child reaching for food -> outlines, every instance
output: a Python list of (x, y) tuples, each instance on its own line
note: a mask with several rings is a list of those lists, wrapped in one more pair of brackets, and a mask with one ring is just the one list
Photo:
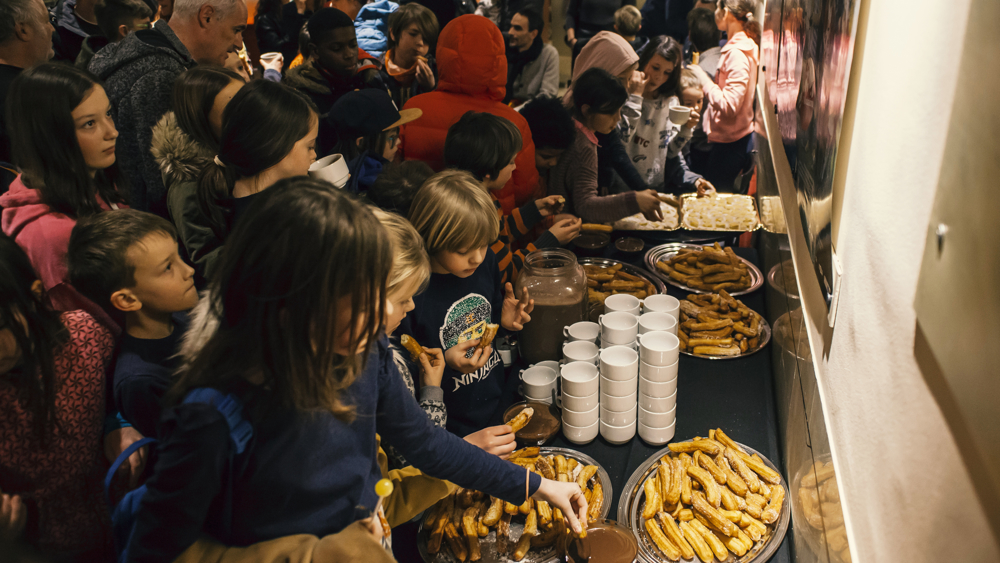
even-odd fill
[[(375, 484), (382, 476), (376, 460), (376, 429), (424, 473), (521, 504), (527, 494), (559, 506), (576, 532), (587, 504), (578, 485), (548, 481), (487, 453), (431, 424), (397, 374), (385, 339), (378, 336), (394, 309), (385, 292), (393, 254), (386, 232), (365, 206), (325, 183), (299, 177), (281, 181), (254, 199), (228, 238), (213, 285), (212, 306), (221, 323), (191, 362), (179, 372), (163, 415), (157, 463), (138, 512), (129, 546), (129, 561), (172, 561), (204, 532), (226, 545), (241, 546), (293, 534), (328, 535), (368, 517), (377, 500)], [(230, 457), (230, 425), (215, 405), (180, 402), (195, 389), (219, 390), (253, 430), (245, 450)]]
[(447, 429), (459, 435), (465, 435), (485, 428), (499, 419), (505, 405), (500, 401), (505, 382), (502, 358), (490, 345), (488, 334), (501, 326), (507, 331), (519, 331), (530, 318), (533, 302), (527, 292), (516, 299), (510, 283), (502, 284), (495, 254), (487, 246), (498, 238), (499, 220), (496, 208), (486, 192), (470, 173), (456, 170), (446, 170), (431, 177), (418, 192), (411, 207), (409, 219), (423, 239), (430, 258), (432, 275), (426, 291), (414, 298), (415, 308), (402, 324), (399, 332), (412, 336), (420, 343), (445, 349), (446, 368), (442, 385), (448, 416)]
[(550, 173), (548, 189), (550, 195), (563, 195), (566, 199), (565, 212), (578, 216), (586, 223), (610, 223), (641, 211), (649, 220), (663, 220), (659, 199), (656, 190), (634, 191), (611, 195), (607, 195), (608, 187), (598, 185), (597, 145), (598, 141), (595, 132), (607, 134), (614, 130), (620, 120), (621, 110), (629, 96), (625, 88), (611, 73), (599, 68), (593, 68), (581, 74), (573, 83), (572, 110), (575, 118), (576, 134), (573, 142)]

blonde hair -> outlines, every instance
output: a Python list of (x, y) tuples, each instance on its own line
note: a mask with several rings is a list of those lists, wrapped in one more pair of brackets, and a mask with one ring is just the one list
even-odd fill
[(422, 287), (430, 277), (430, 264), (423, 240), (420, 235), (406, 219), (396, 214), (373, 208), (372, 211), (387, 232), (393, 248), (393, 264), (386, 289), (388, 295), (415, 282), (418, 288)]
[(433, 256), (442, 251), (457, 252), (488, 245), (499, 237), (499, 216), (495, 205), (481, 184), (469, 172), (458, 170), (446, 170), (436, 174), (427, 180), (417, 193), (411, 206), (409, 220), (423, 239), (428, 253)]
[(687, 89), (702, 89), (701, 80), (695, 72), (686, 68), (682, 70), (680, 77), (679, 91)]
[(619, 9), (614, 14), (614, 24), (617, 30), (621, 35), (630, 36), (637, 35), (641, 28), (642, 16), (640, 11), (637, 7), (630, 5), (626, 5)]

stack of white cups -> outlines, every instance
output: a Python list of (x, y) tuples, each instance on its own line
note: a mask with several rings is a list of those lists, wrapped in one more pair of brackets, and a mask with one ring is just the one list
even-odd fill
[(640, 317), (640, 327), (649, 327), (662, 326), (666, 330), (653, 330), (645, 332), (639, 336), (639, 366), (638, 433), (645, 442), (651, 445), (663, 445), (674, 437), (676, 419), (677, 380), (679, 353), (679, 340), (675, 334), (677, 321), (673, 317), (659, 318), (648, 318), (659, 314), (651, 313)]
[(598, 369), (592, 361), (571, 361), (561, 367), (562, 407), (562, 430), (567, 440), (575, 444), (587, 444), (598, 435), (598, 416), (599, 412), (598, 389)]
[(638, 354), (634, 348), (638, 331), (637, 317), (631, 311), (617, 311), (600, 316), (602, 349), (600, 353), (600, 433), (608, 441), (614, 444), (621, 444), (629, 441), (635, 435), (637, 416)]

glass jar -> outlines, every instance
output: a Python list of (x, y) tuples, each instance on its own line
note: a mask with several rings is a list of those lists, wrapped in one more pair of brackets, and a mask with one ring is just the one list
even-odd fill
[(530, 298), (534, 300), (534, 310), (530, 313), (531, 321), (525, 325), (518, 338), (521, 356), (529, 363), (561, 359), (561, 347), (564, 339), (563, 328), (577, 322), (585, 320), (587, 313), (587, 278), (584, 270), (573, 253), (565, 249), (538, 249), (525, 257), (524, 266), (515, 283), (515, 295), (520, 296), (527, 287)]

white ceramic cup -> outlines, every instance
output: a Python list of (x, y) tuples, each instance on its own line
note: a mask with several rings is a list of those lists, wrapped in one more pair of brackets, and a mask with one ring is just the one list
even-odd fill
[(641, 335), (650, 332), (654, 332), (658, 331), (669, 332), (676, 336), (678, 328), (677, 325), (677, 319), (669, 314), (656, 312), (645, 313), (638, 317), (638, 334)]
[(328, 182), (341, 189), (346, 183), (349, 177), (349, 169), (346, 161), (341, 154), (333, 154), (316, 161), (309, 167), (308, 174), (311, 177)]
[(667, 332), (658, 331), (644, 334), (639, 337), (639, 354), (643, 361), (652, 366), (667, 366), (677, 362), (679, 355), (679, 340), (677, 336)]
[(616, 411), (608, 410), (604, 405), (600, 405), (600, 419), (606, 423), (613, 426), (626, 426), (632, 423), (637, 419), (638, 405), (634, 405), (629, 409), (625, 411)]
[[(676, 418), (676, 407), (666, 412), (652, 412), (638, 407), (638, 418), (643, 424), (649, 427), (660, 428), (668, 426), (674, 422)], [(601, 414), (603, 415), (603, 410)]]
[(656, 398), (650, 397), (642, 393), (638, 393), (638, 403), (641, 408), (647, 411), (657, 413), (668, 412), (676, 407), (676, 403), (677, 395), (676, 391), (669, 396), (662, 398)]
[(675, 433), (676, 419), (670, 425), (664, 428), (659, 428), (649, 427), (641, 423), (638, 424), (638, 433), (641, 439), (648, 444), (654, 446), (661, 446), (669, 442), (674, 436)]
[(645, 313), (656, 312), (666, 313), (672, 315), (675, 319), (679, 318), (679, 300), (671, 296), (664, 294), (657, 294), (646, 297), (643, 301), (643, 310)]
[(573, 411), (565, 408), (562, 409), (562, 419), (564, 423), (579, 427), (585, 427), (589, 426), (599, 418), (600, 406), (596, 406), (588, 411), (584, 412)]
[(629, 380), (618, 381), (608, 379), (602, 375), (600, 378), (600, 389), (602, 396), (615, 396), (620, 397), (633, 395), (638, 387), (639, 377)]
[(622, 426), (611, 425), (600, 420), (600, 434), (609, 442), (616, 445), (625, 443), (632, 439), (636, 432), (637, 421), (634, 421), (630, 424)]
[(625, 294), (616, 294), (608, 296), (605, 300), (605, 314), (616, 312), (626, 312), (636, 316), (640, 313), (641, 301), (637, 298), (631, 295)]
[(580, 412), (586, 412), (592, 409), (599, 404), (600, 393), (596, 392), (586, 397), (580, 397), (564, 393), (561, 395), (561, 406), (565, 409)]
[(679, 105), (674, 105), (669, 108), (669, 120), (674, 124), (682, 126), (687, 123), (690, 118), (691, 109), (687, 107)]
[(551, 400), (553, 396), (557, 392), (558, 378), (558, 372), (546, 366), (533, 366), (521, 371), (519, 376), (523, 383), (523, 392), (525, 397), (529, 399), (544, 400)]
[(601, 339), (602, 343), (615, 344), (627, 344), (636, 340), (638, 335), (638, 326), (637, 317), (631, 313), (623, 312), (615, 312), (602, 315), (598, 318), (602, 328), (601, 335)]
[(652, 382), (641, 376), (638, 379), (638, 386), (640, 393), (644, 394), (652, 398), (663, 398), (668, 397), (676, 392), (677, 378), (666, 382)]
[(600, 372), (602, 376), (612, 380), (630, 380), (635, 378), (638, 374), (638, 365), (639, 357), (637, 352), (631, 348), (626, 346), (614, 346), (600, 351)]
[(597, 437), (599, 430), (599, 421), (596, 421), (588, 427), (579, 427), (568, 424), (564, 422), (562, 425), (562, 431), (567, 441), (579, 445), (587, 444), (592, 441)]
[(573, 362), (580, 361), (589, 362), (596, 365), (598, 361), (599, 349), (597, 345), (591, 342), (583, 341), (566, 342), (563, 347), (563, 354), (565, 362)]
[(652, 382), (668, 382), (677, 378), (679, 361), (675, 361), (673, 364), (666, 366), (652, 366), (640, 360), (639, 371), (640, 376)]
[(619, 344), (601, 343), (600, 348), (602, 351), (609, 348), (617, 346), (622, 346), (630, 348), (638, 352), (638, 340), (629, 343), (625, 344)]
[(613, 411), (620, 412), (629, 410), (637, 404), (638, 391), (637, 390), (626, 396), (618, 396), (608, 395), (604, 393), (600, 393), (600, 403), (601, 407)]
[(552, 360), (548, 361), (544, 361), (538, 362), (529, 366), (530, 367), (542, 366), (547, 367), (553, 370), (558, 374), (561, 369), (561, 364), (557, 361)]
[(600, 335), (601, 327), (597, 323), (586, 321), (582, 321), (569, 326), (564, 327), (563, 332), (564, 337), (569, 341), (587, 341), (595, 343)]
[(569, 363), (563, 366), (561, 372), (561, 384), (563, 394), (578, 397), (589, 397), (599, 391), (599, 373), (597, 368), (592, 362), (580, 361)]

